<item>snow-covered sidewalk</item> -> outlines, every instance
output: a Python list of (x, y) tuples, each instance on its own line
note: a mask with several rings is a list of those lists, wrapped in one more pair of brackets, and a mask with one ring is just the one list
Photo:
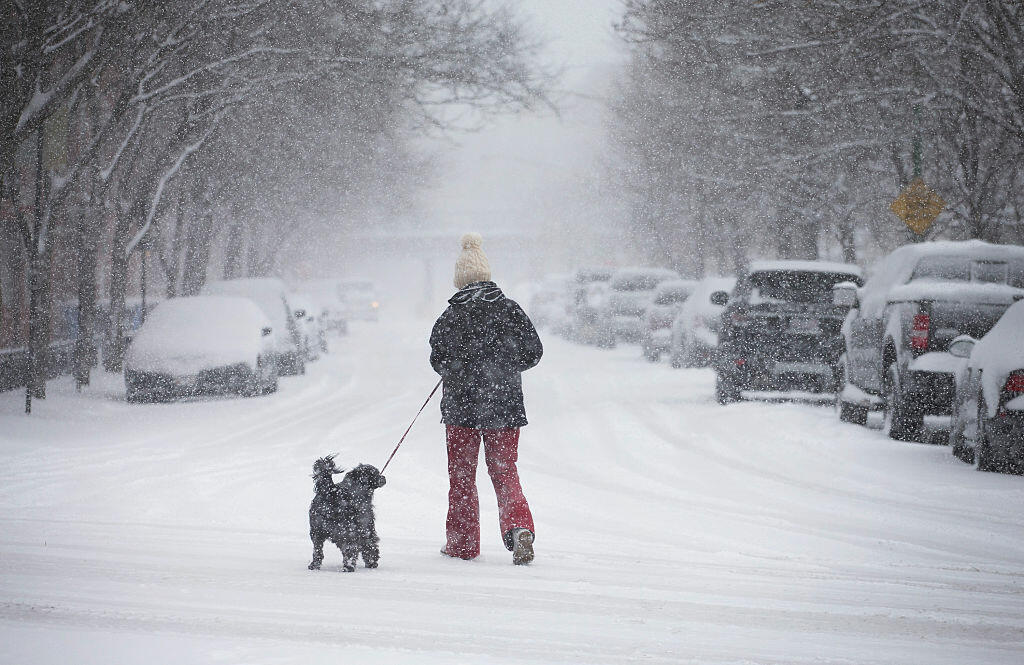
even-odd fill
[(547, 338), (542, 365), (523, 376), (531, 425), (522, 434), (520, 471), (537, 523), (537, 562), (514, 568), (498, 537), (493, 495), (480, 469), (484, 554), (473, 563), (440, 558), (447, 487), (443, 442), (435, 401), (410, 435), (377, 494), (382, 567), (342, 574), (337, 549), (328, 549), (323, 572), (310, 573), (306, 512), (312, 492), (309, 467), (317, 456), (337, 451), (340, 465), (381, 464), (436, 379), (426, 361), (429, 320), (360, 325), (304, 377), (282, 379), (279, 394), (255, 399), (220, 399), (157, 405), (126, 405), (121, 384), (109, 376), (81, 396), (65, 381), (50, 384), (51, 397), (24, 417), (19, 393), (0, 394), (0, 663), (71, 663), (463, 663), (1020, 663), (1024, 647), (1024, 478), (974, 472), (942, 447), (892, 442), (878, 432), (840, 423), (826, 406), (789, 403), (714, 404), (712, 373), (646, 364), (635, 346), (606, 352)]

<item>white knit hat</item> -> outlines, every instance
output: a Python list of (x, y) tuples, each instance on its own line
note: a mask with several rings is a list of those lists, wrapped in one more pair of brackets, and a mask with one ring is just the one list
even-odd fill
[(471, 283), (491, 280), (491, 271), (488, 259), (482, 249), (482, 236), (478, 233), (466, 233), (461, 240), (462, 251), (455, 264), (454, 285), (457, 289), (461, 289)]

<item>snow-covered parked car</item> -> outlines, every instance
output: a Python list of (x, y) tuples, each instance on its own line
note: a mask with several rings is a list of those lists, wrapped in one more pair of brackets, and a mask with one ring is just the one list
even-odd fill
[(652, 300), (647, 306), (644, 313), (641, 346), (644, 357), (651, 362), (656, 362), (663, 353), (669, 352), (671, 345), (671, 326), (681, 308), (695, 290), (697, 282), (693, 280), (667, 280), (657, 286)]
[(254, 302), (244, 297), (197, 296), (168, 299), (157, 306), (134, 336), (124, 359), (126, 398), (130, 403), (204, 394), (232, 393), (252, 396), (277, 390), (277, 374), (274, 347), (275, 334), (271, 322)]
[(604, 296), (607, 292), (607, 284), (611, 277), (614, 269), (598, 267), (594, 268), (581, 268), (576, 271), (569, 295), (567, 308), (569, 320), (569, 337), (574, 341), (586, 344), (595, 344), (603, 340), (598, 328), (600, 312), (599, 303), (603, 303)]
[(682, 279), (678, 274), (670, 269), (634, 267), (618, 269), (613, 275), (609, 283), (610, 290), (606, 305), (607, 309), (606, 317), (617, 340), (626, 342), (639, 343), (642, 339), (644, 328), (643, 316), (654, 297), (658, 285), (665, 281)]
[(577, 288), (574, 295), (574, 303), (572, 309), (572, 339), (579, 343), (597, 346), (601, 348), (614, 348), (616, 344), (615, 334), (612, 329), (608, 315), (607, 302), (610, 290), (606, 281), (594, 281)]
[(991, 244), (980, 241), (948, 242), (917, 243), (899, 248), (881, 260), (863, 288), (839, 287), (837, 297), (854, 306), (843, 326), (844, 352), (841, 364), (845, 384), (839, 398), (839, 410), (842, 420), (864, 424), (869, 410), (880, 405), (885, 411), (885, 430), (892, 439), (920, 440), (924, 433), (924, 416), (950, 416), (955, 392), (955, 377), (961, 362), (947, 351), (952, 339), (965, 334), (980, 340), (1018, 297), (1024, 296), (1024, 247)]
[[(716, 392), (718, 401), (723, 404), (740, 399), (742, 390), (786, 390), (801, 389), (832, 393), (837, 387), (837, 367), (842, 348), (840, 328), (850, 307), (834, 304), (833, 287), (840, 283), (862, 284), (861, 269), (856, 265), (818, 261), (763, 261), (753, 263), (747, 274), (740, 279), (722, 315), (719, 344), (713, 362), (716, 373)], [(722, 302), (721, 291), (715, 301)]]
[(690, 297), (685, 301), (672, 323), (669, 354), (672, 368), (710, 366), (717, 346), (722, 314), (729, 296), (735, 288), (736, 281), (735, 277), (708, 277), (699, 281)]
[(312, 362), (318, 360), (326, 344), (326, 337), (322, 330), (318, 313), (320, 308), (312, 297), (294, 292), (288, 295), (288, 301), (291, 308), (291, 313), (299, 332), (302, 350), (305, 360)]
[(565, 334), (570, 327), (569, 310), (569, 300), (574, 282), (574, 278), (566, 274), (559, 273), (545, 276), (534, 289), (527, 308), (529, 317), (538, 328), (546, 328), (558, 334)]
[(964, 460), (976, 462), (978, 470), (1024, 472), (1024, 301), (1019, 301), (1010, 307), (986, 335), (978, 341), (968, 335), (957, 337), (950, 345), (949, 353), (966, 361), (960, 364), (950, 437), (953, 453)]
[(208, 282), (204, 288), (203, 295), (219, 295), (249, 298), (260, 308), (270, 321), (275, 333), (275, 360), (279, 373), (283, 375), (305, 374), (305, 355), (303, 351), (301, 337), (287, 300), (287, 291), (283, 282), (275, 278), (248, 278)]
[[(344, 301), (341, 283), (337, 280), (324, 278), (306, 281), (295, 284), (293, 292), (306, 295), (315, 301), (319, 309), (317, 316), (323, 331), (327, 333), (347, 334), (348, 328), (347, 306)], [(322, 349), (326, 352), (326, 348)]]

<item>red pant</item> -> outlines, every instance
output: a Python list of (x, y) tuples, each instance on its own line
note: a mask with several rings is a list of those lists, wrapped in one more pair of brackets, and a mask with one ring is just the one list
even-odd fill
[(448, 515), (446, 525), (447, 540), (446, 551), (449, 555), (469, 559), (480, 555), (479, 499), (475, 481), (481, 438), (483, 439), (486, 465), (497, 496), (500, 529), (503, 536), (515, 528), (525, 528), (534, 531), (533, 519), (518, 476), (517, 468), (519, 429), (489, 429), (483, 430), (448, 425), (447, 431), (448, 470), (450, 483)]

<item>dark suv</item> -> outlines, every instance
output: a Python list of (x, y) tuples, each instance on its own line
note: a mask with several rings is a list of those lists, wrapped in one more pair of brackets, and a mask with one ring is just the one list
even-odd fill
[(950, 415), (955, 392), (955, 377), (962, 361), (948, 353), (950, 341), (964, 334), (980, 340), (1015, 300), (1024, 296), (1024, 247), (995, 245), (979, 241), (958, 242), (928, 242), (901, 247), (880, 261), (864, 287), (848, 295), (854, 307), (843, 327), (845, 351), (841, 367), (846, 381), (839, 398), (840, 419), (864, 425), (869, 409), (880, 406), (885, 410), (885, 430), (892, 439), (920, 440), (923, 435), (925, 415)]
[(836, 371), (842, 347), (839, 330), (849, 308), (833, 304), (833, 286), (842, 283), (863, 284), (860, 270), (856, 265), (806, 261), (755, 262), (746, 276), (740, 279), (731, 297), (721, 291), (713, 295), (719, 301), (729, 300), (722, 316), (719, 344), (714, 361), (717, 400), (723, 404), (740, 399), (742, 390), (781, 390), (804, 389), (827, 392), (837, 387)]

